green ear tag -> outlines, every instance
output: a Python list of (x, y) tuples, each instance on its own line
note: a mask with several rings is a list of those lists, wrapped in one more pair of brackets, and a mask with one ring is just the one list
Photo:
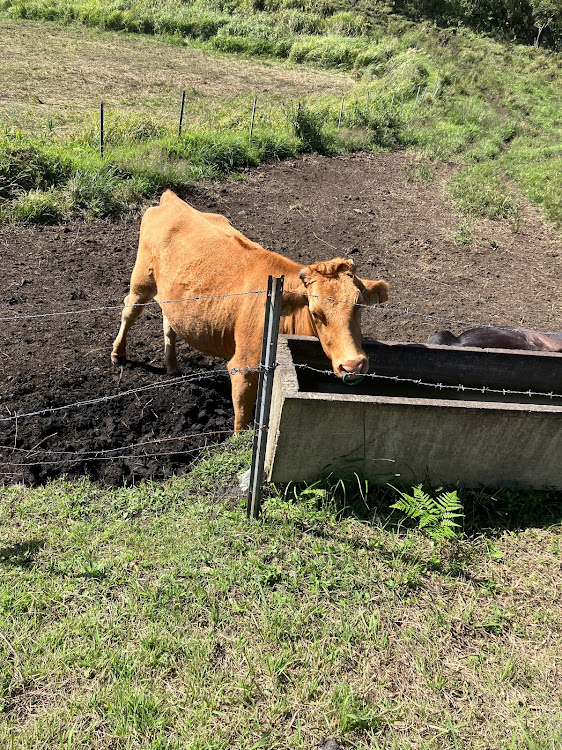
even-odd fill
[(346, 381), (346, 377), (347, 377), (353, 373), (346, 373), (343, 377), (342, 379), (345, 384), (349, 386), (354, 386), (359, 384), (364, 379), (364, 375), (360, 375), (359, 378), (353, 381)]

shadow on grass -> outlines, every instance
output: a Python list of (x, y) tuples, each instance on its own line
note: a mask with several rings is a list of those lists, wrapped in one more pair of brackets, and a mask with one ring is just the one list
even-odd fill
[(562, 523), (562, 492), (554, 490), (536, 491), (524, 491), (508, 489), (501, 489), (496, 491), (486, 490), (468, 490), (460, 492), (465, 514), (465, 533), (470, 533), (513, 531), (533, 527), (540, 527), (544, 528)]
[[(453, 487), (432, 488), (424, 486), (424, 490), (433, 496), (447, 490), (452, 491), (456, 489), (463, 508), (463, 519), (458, 519), (460, 530), (469, 537), (484, 533), (493, 534), (524, 529), (530, 527), (545, 528), (562, 523), (562, 492), (556, 490), (528, 491), (501, 488), (497, 490), (485, 489), (461, 489)], [(315, 495), (317, 508), (325, 507), (341, 518), (356, 518), (361, 521), (370, 523), (376, 520), (388, 529), (407, 528), (410, 524), (403, 514), (389, 507), (399, 498), (398, 492), (388, 484), (377, 485), (370, 483), (357, 472), (350, 476), (344, 475), (339, 476), (333, 475), (311, 486), (326, 492), (321, 500), (318, 492), (312, 492), (304, 485), (288, 485), (285, 494), (286, 499), (294, 498), (297, 502), (300, 494)], [(406, 492), (412, 491), (410, 486), (404, 488)]]
[(38, 552), (45, 546), (45, 542), (40, 540), (32, 540), (16, 544), (10, 547), (0, 548), (0, 564), (6, 565), (12, 567), (28, 568), (32, 565)]

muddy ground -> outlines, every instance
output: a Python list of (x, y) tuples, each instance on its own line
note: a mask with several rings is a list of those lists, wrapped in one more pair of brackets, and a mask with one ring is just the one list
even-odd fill
[[(0, 229), (1, 268), (5, 293), (0, 309), (3, 340), (0, 355), (0, 480), (41, 482), (53, 476), (87, 474), (105, 483), (119, 484), (147, 477), (161, 478), (188, 468), (203, 444), (223, 439), (233, 427), (230, 386), (222, 363), (179, 346), (179, 360), (184, 373), (208, 373), (192, 383), (168, 378), (162, 366), (161, 315), (156, 307), (146, 312), (129, 336), (130, 363), (122, 370), (110, 367), (109, 356), (134, 260), (140, 218), (125, 222)], [(432, 333), (446, 327), (456, 333), (477, 324), (518, 325), (544, 330), (561, 330), (560, 291), (562, 276), (562, 244), (559, 234), (543, 222), (535, 209), (525, 205), (517, 233), (508, 222), (477, 222), (470, 245), (458, 244), (453, 238), (462, 220), (444, 196), (444, 186), (453, 168), (441, 166), (430, 183), (406, 180), (414, 156), (398, 153), (329, 158), (313, 157), (264, 166), (247, 174), (245, 180), (211, 185), (185, 197), (199, 209), (223, 213), (243, 232), (266, 247), (306, 263), (341, 255), (353, 258), (362, 277), (388, 279), (392, 295), (386, 309), (364, 314), (363, 335), (376, 339), (425, 342)], [(90, 313), (21, 319), (17, 317), (99, 308)], [(37, 415), (32, 412), (98, 399), (103, 400)], [(127, 395), (123, 392), (149, 385), (163, 386)]]

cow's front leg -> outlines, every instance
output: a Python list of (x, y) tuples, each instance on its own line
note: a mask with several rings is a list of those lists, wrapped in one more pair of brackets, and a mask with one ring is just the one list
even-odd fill
[(144, 309), (143, 304), (148, 301), (147, 296), (131, 293), (124, 300), (124, 307), (121, 318), (121, 326), (117, 337), (114, 342), (111, 356), (111, 360), (114, 365), (123, 365), (126, 361), (126, 353), (127, 333), (142, 313)]
[(235, 422), (235, 433), (240, 433), (249, 427), (252, 422), (252, 412), (256, 398), (258, 379), (258, 372), (232, 372), (240, 366), (235, 360), (231, 360), (228, 364), (231, 380)]
[(180, 374), (176, 356), (176, 344), (177, 334), (170, 324), (165, 314), (163, 314), (164, 347), (164, 359), (167, 371), (168, 374), (175, 375)]

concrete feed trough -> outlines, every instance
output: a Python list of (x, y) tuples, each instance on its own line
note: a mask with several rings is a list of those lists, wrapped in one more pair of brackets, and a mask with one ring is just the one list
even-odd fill
[(406, 484), (426, 480), (435, 486), (442, 484), (478, 487), (562, 488), (562, 397), (517, 395), (500, 392), (506, 390), (562, 394), (562, 354), (499, 350), (468, 349), (363, 341), (371, 373), (452, 385), (497, 389), (500, 393), (440, 388), (368, 377), (357, 385), (346, 385), (332, 375), (316, 373), (298, 365), (305, 364), (320, 370), (332, 369), (316, 338), (280, 336), (266, 458), (267, 474), (272, 481), (311, 481), (332, 470), (340, 472), (355, 470), (379, 481)]

